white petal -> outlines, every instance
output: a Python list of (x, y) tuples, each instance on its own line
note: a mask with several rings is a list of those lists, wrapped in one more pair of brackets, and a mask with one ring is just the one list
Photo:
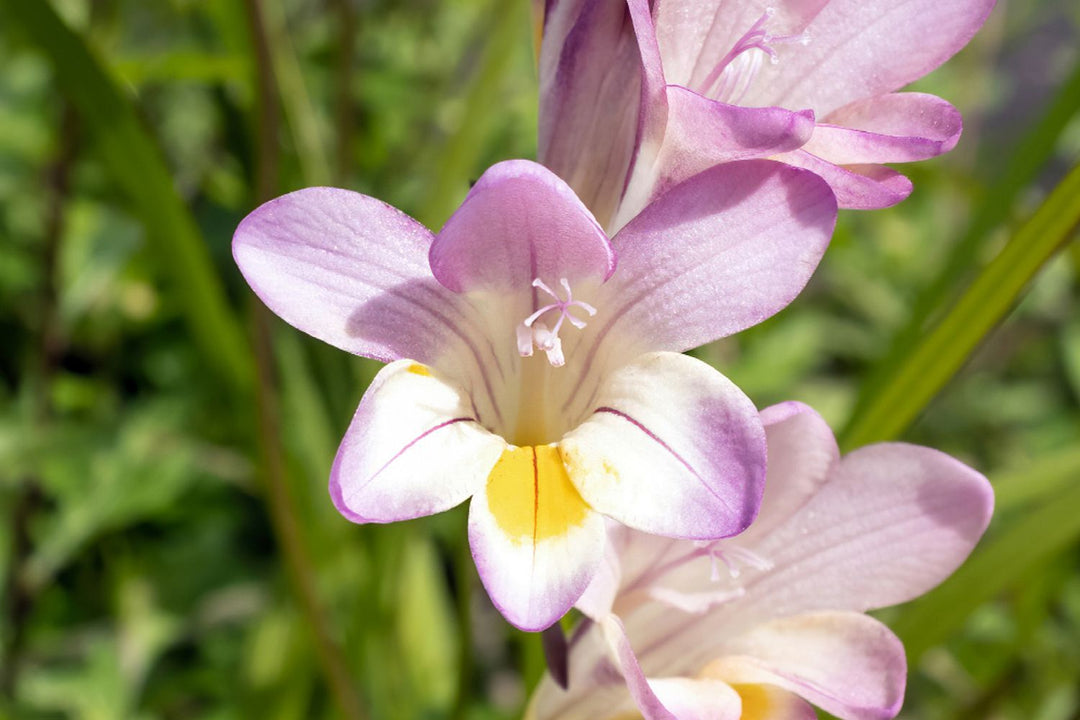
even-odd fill
[(559, 441), (573, 483), (592, 508), (625, 524), (650, 533), (692, 538), (726, 537), (745, 529), (756, 513), (764, 481), (765, 459), (764, 432), (752, 403), (738, 388), (711, 367), (688, 356), (671, 353), (649, 353), (613, 373), (600, 390), (591, 417)]
[(383, 368), (369, 387), (339, 448), (331, 474), (330, 493), (339, 511), (353, 522), (390, 522), (438, 513), (459, 504), (480, 489), (507, 443), (478, 424), (466, 392), (436, 376), (429, 368), (409, 360), (401, 360)]
[(542, 630), (561, 618), (580, 596), (596, 571), (603, 554), (603, 518), (588, 507), (570, 483), (557, 448), (549, 445), (508, 449), (490, 474), (486, 486), (474, 496), (469, 515), (469, 536), (475, 562), (484, 585), (494, 604), (513, 625), (525, 630)]

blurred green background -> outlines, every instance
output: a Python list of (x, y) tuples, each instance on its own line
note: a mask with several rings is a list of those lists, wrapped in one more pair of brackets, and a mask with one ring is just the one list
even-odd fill
[[(502, 158), (535, 156), (536, 82), (530, 2), (523, 0), (0, 0), (0, 718), (515, 718), (544, 666), (538, 638), (512, 630), (488, 604), (468, 556), (463, 510), (392, 526), (352, 526), (329, 503), (325, 479), (338, 441), (377, 366), (311, 340), (267, 314), (251, 296), (229, 257), (236, 223), (262, 200), (299, 187), (330, 183), (377, 196), (438, 228), (486, 166)], [(990, 533), (964, 570), (925, 599), (881, 614), (906, 640), (912, 669), (904, 718), (1066, 720), (1080, 717), (1080, 322), (1076, 314), (1080, 252), (1072, 240), (1080, 215), (1080, 89), (1080, 5), (1064, 0), (1001, 3), (974, 43), (916, 87), (948, 98), (965, 113), (965, 133), (955, 152), (905, 168), (917, 188), (898, 208), (870, 213), (843, 212), (832, 247), (807, 291), (781, 315), (737, 337), (696, 351), (740, 384), (760, 407), (786, 398), (807, 401), (825, 413), (848, 448), (885, 438), (938, 446), (986, 472), (998, 487), (998, 511)]]

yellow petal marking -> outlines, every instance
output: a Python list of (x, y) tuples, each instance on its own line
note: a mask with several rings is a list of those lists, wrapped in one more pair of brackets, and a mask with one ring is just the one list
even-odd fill
[(505, 451), (488, 476), (487, 493), (489, 508), (499, 527), (514, 543), (535, 542), (566, 534), (570, 528), (582, 524), (590, 509), (570, 481), (558, 447), (550, 445), (512, 447)]
[(760, 684), (732, 684), (732, 686), (740, 696), (742, 701), (742, 713), (739, 720), (768, 720), (776, 710), (773, 693), (767, 688)]
[(413, 363), (406, 368), (407, 372), (426, 377), (431, 377), (431, 372), (427, 367), (418, 363)]

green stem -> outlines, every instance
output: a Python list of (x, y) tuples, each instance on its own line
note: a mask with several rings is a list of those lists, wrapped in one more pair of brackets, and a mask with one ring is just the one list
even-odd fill
[(458, 685), (451, 715), (452, 720), (465, 720), (468, 714), (470, 704), (474, 669), (472, 639), (473, 632), (472, 613), (472, 601), (475, 584), (475, 572), (468, 542), (459, 542), (454, 560), (457, 589), (456, 606), (460, 636)]
[[(277, 385), (273, 376), (274, 360), (270, 328), (271, 316), (263, 305), (252, 299), (250, 315), (254, 334), (256, 375), (257, 424), (266, 498), (275, 535), (282, 549), (290, 582), (304, 616), (314, 636), (316, 656), (334, 699), (343, 716), (351, 720), (361, 720), (365, 717), (363, 706), (342, 651), (329, 629), (329, 623), (318, 596), (313, 565), (293, 509), (296, 505), (290, 495), (282, 446), (280, 415)], [(264, 202), (275, 194), (277, 185), (279, 109), (276, 98), (272, 62), (261, 0), (244, 0), (256, 56), (257, 118), (256, 130), (257, 156), (255, 185), (257, 201)]]

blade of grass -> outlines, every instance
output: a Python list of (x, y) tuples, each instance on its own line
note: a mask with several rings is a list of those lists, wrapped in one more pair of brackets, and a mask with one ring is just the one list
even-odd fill
[(841, 445), (846, 449), (898, 437), (963, 365), (978, 345), (1008, 312), (1027, 284), (1043, 266), (1072, 236), (1080, 222), (1080, 165), (1076, 165), (1048, 197), (1041, 206), (1013, 235), (1002, 249), (929, 333), (913, 345), (890, 379), (851, 420), (842, 436)]
[(1080, 448), (1070, 448), (1045, 457), (1016, 470), (999, 474), (993, 479), (996, 511), (999, 515), (1045, 499), (1065, 490), (1070, 483), (1080, 481)]
[[(255, 367), (257, 375), (257, 412), (256, 417), (266, 499), (275, 535), (281, 547), (290, 584), (312, 635), (316, 657), (330, 693), (342, 716), (350, 720), (364, 720), (366, 713), (355, 680), (352, 676), (343, 651), (335, 636), (318, 592), (317, 579), (312, 554), (299, 523), (284, 455), (277, 380), (274, 376), (274, 356), (271, 337), (269, 310), (249, 295), (255, 348)], [(254, 52), (256, 155), (254, 187), (257, 202), (267, 202), (276, 192), (280, 162), (277, 132), (279, 125), (279, 106), (275, 91), (274, 69), (263, 4), (258, 0), (245, 0), (244, 6)]]
[(969, 224), (960, 239), (954, 244), (940, 273), (917, 297), (907, 324), (897, 332), (890, 345), (890, 350), (886, 359), (860, 389), (856, 413), (865, 408), (902, 363), (909, 348), (929, 322), (946, 307), (970, 267), (970, 259), (978, 256), (980, 246), (992, 231), (1006, 221), (1013, 210), (1017, 196), (1031, 184), (1052, 156), (1063, 133), (1080, 110), (1080, 63), (1078, 61), (1046, 111), (1017, 145), (1003, 171), (986, 192)]
[(288, 126), (294, 142), (303, 180), (305, 185), (329, 185), (333, 176), (328, 158), (328, 144), (306, 84), (287, 26), (286, 10), (279, 1), (266, 1), (264, 5), (269, 40), (278, 92)]
[(150, 244), (176, 295), (195, 342), (208, 361), (233, 387), (250, 390), (253, 374), (253, 358), (236, 315), (228, 304), (197, 224), (174, 187), (171, 174), (156, 143), (140, 123), (130, 100), (118, 87), (83, 39), (64, 23), (48, 1), (0, 0), (14, 19), (52, 63), (57, 84), (76, 109), (110, 175), (144, 223)]
[(925, 651), (953, 634), (966, 620), (974, 609), (1021, 580), (1027, 572), (1055, 554), (1071, 547), (1080, 539), (1080, 482), (1076, 481), (1075, 468), (1065, 466), (1063, 475), (1052, 479), (1062, 486), (1071, 479), (1068, 487), (1054, 493), (1034, 509), (1019, 516), (1002, 528), (972, 556), (969, 561), (934, 591), (906, 606), (891, 625), (904, 642), (910, 662), (914, 664)]

